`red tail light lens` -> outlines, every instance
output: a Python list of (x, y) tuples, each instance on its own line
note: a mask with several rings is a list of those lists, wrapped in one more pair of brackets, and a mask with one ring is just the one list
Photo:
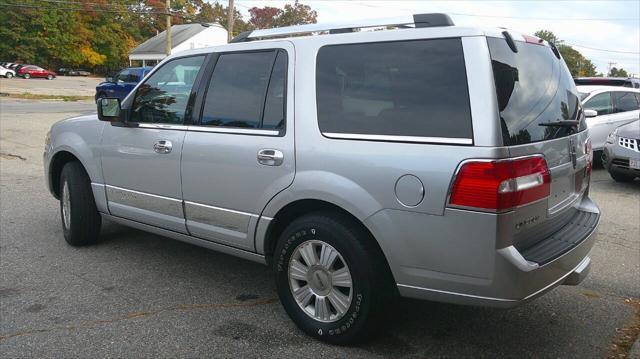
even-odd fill
[(497, 211), (503, 211), (548, 197), (550, 193), (550, 175), (545, 159), (539, 156), (509, 160), (481, 161), (470, 161), (463, 164), (456, 176), (452, 189), (449, 202), (451, 206)]

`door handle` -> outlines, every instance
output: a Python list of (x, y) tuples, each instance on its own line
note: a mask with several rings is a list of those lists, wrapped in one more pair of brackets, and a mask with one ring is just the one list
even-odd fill
[(172, 150), (172, 145), (171, 141), (165, 140), (158, 140), (155, 144), (154, 142), (153, 148), (156, 153), (163, 154), (167, 154), (171, 152)]
[(284, 159), (284, 155), (281, 151), (273, 149), (260, 149), (257, 155), (258, 163), (269, 166), (278, 166), (282, 164)]

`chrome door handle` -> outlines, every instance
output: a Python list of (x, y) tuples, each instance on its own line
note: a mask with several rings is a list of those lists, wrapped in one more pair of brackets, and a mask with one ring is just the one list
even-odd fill
[(258, 163), (269, 166), (278, 166), (282, 164), (284, 159), (284, 155), (281, 151), (273, 149), (260, 149), (257, 155)]
[(167, 154), (171, 152), (172, 150), (172, 145), (171, 141), (165, 140), (158, 140), (153, 146), (153, 148), (156, 153), (163, 154)]

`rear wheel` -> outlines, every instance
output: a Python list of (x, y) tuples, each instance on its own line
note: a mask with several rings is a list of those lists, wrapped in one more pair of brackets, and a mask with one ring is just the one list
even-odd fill
[(617, 182), (630, 182), (634, 180), (635, 176), (629, 175), (613, 172), (609, 172), (610, 176)]
[(48, 74), (46, 78), (48, 79), (46, 80), (52, 80), (53, 78), (53, 76), (49, 74), (49, 76)]
[(14, 75), (10, 72), (7, 72), (5, 75), (6, 78), (12, 78), (13, 76)]
[(66, 164), (61, 172), (60, 183), (60, 211), (64, 236), (67, 243), (73, 246), (80, 246), (93, 243), (98, 240), (101, 226), (101, 218), (96, 206), (91, 187), (89, 178), (81, 164), (75, 161)]
[(315, 213), (298, 218), (289, 225), (281, 235), (274, 256), (274, 265), (278, 293), (285, 310), (298, 327), (309, 335), (332, 344), (350, 344), (365, 339), (377, 329), (385, 311), (385, 306), (395, 293), (392, 280), (385, 262), (366, 233), (358, 226), (329, 213)]
[(24, 75), (24, 79), (30, 79), (31, 76), (29, 75), (31, 74), (25, 73)]

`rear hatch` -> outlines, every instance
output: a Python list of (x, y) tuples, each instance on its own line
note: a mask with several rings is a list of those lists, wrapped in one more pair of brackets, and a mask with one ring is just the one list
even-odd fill
[(487, 37), (491, 57), (504, 146), (508, 147), (511, 158), (534, 156), (543, 156), (549, 171), (548, 180), (550, 184), (549, 197), (513, 208), (500, 224), (502, 232), (517, 249), (524, 252), (571, 224), (581, 225), (579, 204), (588, 189), (592, 159), (588, 133), (578, 93), (570, 73), (555, 47), (537, 38), (524, 36), (524, 41), (508, 42), (510, 36), (506, 34), (507, 38)]

